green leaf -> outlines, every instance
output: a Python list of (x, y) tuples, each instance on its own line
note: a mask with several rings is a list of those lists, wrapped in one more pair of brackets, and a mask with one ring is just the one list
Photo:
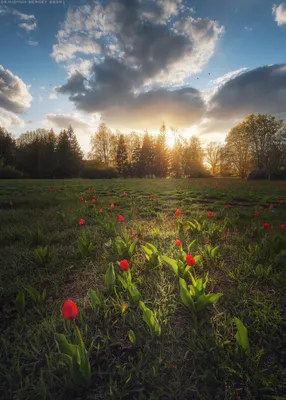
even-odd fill
[(194, 239), (188, 246), (188, 250), (189, 254), (191, 251), (191, 249), (196, 242), (198, 240)]
[(132, 344), (136, 344), (136, 338), (135, 334), (133, 330), (130, 330), (128, 333), (128, 337), (130, 341)]
[(105, 279), (107, 285), (109, 290), (112, 291), (114, 290), (115, 286), (116, 277), (113, 264), (111, 263), (110, 263), (106, 272)]
[(65, 336), (66, 335), (55, 333), (55, 337), (56, 343), (60, 352), (61, 353), (66, 355), (70, 357), (71, 358), (75, 355), (77, 350), (77, 346), (72, 344), (68, 342)]
[(171, 266), (171, 267), (177, 276), (179, 276), (179, 268), (177, 262), (173, 259), (170, 258), (166, 256), (162, 256), (162, 261), (166, 263), (167, 265)]
[(238, 343), (245, 352), (247, 354), (251, 353), (250, 352), (250, 347), (248, 339), (248, 333), (247, 329), (241, 320), (235, 317), (234, 320), (238, 330), (235, 336)]
[(25, 286), (24, 288), (26, 291), (31, 297), (34, 303), (37, 303), (40, 296), (39, 292), (34, 288), (30, 286)]
[(128, 287), (128, 289), (129, 293), (134, 302), (136, 302), (136, 303), (140, 300), (141, 296), (140, 292), (139, 291), (135, 285), (133, 284)]
[(180, 288), (180, 297), (184, 305), (193, 313), (195, 313), (195, 307), (194, 302), (191, 295), (188, 290), (187, 287), (186, 283), (184, 279), (180, 278), (179, 280)]
[(134, 253), (139, 242), (139, 239), (136, 239), (130, 246), (128, 252), (130, 258), (132, 257)]
[(23, 314), (25, 309), (25, 295), (23, 291), (19, 293), (18, 292), (15, 303), (17, 311), (19, 314)]
[(127, 289), (128, 285), (128, 283), (122, 276), (118, 274), (117, 277), (124, 289)]
[(149, 308), (145, 306), (144, 302), (140, 301), (139, 304), (141, 309), (143, 313), (143, 318), (144, 322), (148, 325), (153, 336), (155, 335), (159, 336), (161, 333), (161, 328), (154, 314)]
[(97, 312), (101, 304), (101, 301), (99, 297), (97, 292), (90, 288), (88, 291), (88, 295), (90, 299), (90, 303), (92, 308), (94, 312)]

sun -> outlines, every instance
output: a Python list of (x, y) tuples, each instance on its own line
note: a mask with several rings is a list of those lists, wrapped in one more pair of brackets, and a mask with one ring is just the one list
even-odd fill
[(167, 132), (166, 138), (166, 142), (168, 146), (168, 147), (173, 148), (173, 147), (175, 143), (175, 137), (173, 132), (172, 131), (168, 131), (170, 132)]

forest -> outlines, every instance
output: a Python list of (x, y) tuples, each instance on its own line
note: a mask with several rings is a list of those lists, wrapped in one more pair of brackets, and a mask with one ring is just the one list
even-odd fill
[(163, 122), (158, 135), (149, 134), (147, 130), (143, 133), (132, 131), (128, 133), (114, 132), (103, 122), (98, 127), (97, 131), (90, 138), (90, 150), (85, 158), (74, 131), (71, 125), (56, 135), (53, 130), (39, 129), (35, 131), (28, 131), (16, 138), (4, 128), (0, 127), (0, 178), (70, 178), (74, 177), (91, 178), (110, 178), (125, 177), (136, 178), (155, 177), (160, 178), (173, 177), (177, 178), (184, 177), (195, 178), (217, 176), (227, 177), (236, 176), (241, 178), (258, 179), (286, 179), (286, 127), (282, 120), (277, 120), (274, 116), (261, 114), (251, 114), (230, 130), (225, 139), (224, 144), (211, 141), (203, 145), (199, 136), (192, 136), (188, 138), (174, 128), (170, 128), (174, 139), (174, 145), (170, 148), (167, 143), (167, 128)]

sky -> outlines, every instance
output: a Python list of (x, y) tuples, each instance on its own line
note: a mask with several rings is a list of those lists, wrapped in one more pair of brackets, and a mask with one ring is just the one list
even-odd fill
[[(196, 133), (204, 143), (212, 141), (222, 142), (231, 127), (242, 120), (250, 113), (270, 113), (286, 122), (286, 63), (285, 54), (286, 32), (286, 4), (267, 0), (103, 0), (99, 1), (47, 0), (0, 0), (0, 124), (16, 137), (22, 133), (40, 128), (52, 128), (57, 132), (71, 124), (84, 151), (88, 152), (90, 138), (102, 121), (112, 129), (127, 133), (133, 130), (156, 132), (164, 121), (168, 128), (175, 128), (186, 137)], [(169, 129), (168, 142), (172, 144), (173, 136)]]

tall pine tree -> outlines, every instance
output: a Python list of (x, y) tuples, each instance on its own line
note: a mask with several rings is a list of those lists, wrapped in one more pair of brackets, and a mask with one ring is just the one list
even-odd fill
[(120, 134), (118, 143), (117, 147), (116, 158), (116, 164), (119, 175), (125, 177), (128, 175), (129, 169), (128, 157), (126, 145), (125, 141), (124, 136), (123, 134)]
[(155, 173), (157, 177), (164, 178), (166, 177), (168, 173), (169, 161), (169, 150), (166, 142), (167, 138), (167, 132), (165, 124), (163, 123), (160, 129), (160, 132), (157, 138), (156, 144), (155, 147)]

